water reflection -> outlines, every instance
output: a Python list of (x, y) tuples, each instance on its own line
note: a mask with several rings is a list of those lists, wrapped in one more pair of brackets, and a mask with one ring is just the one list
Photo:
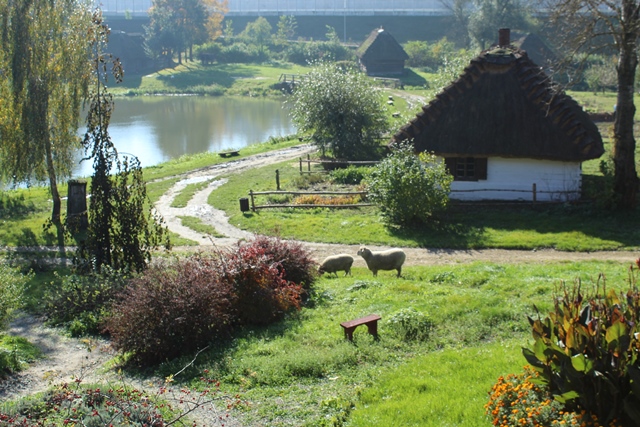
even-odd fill
[[(118, 98), (109, 128), (109, 133), (118, 151), (138, 156), (143, 166), (150, 166), (187, 154), (211, 151), (219, 151), (231, 148), (242, 148), (252, 144), (265, 141), (271, 136), (281, 136), (294, 133), (295, 129), (281, 101), (269, 99), (214, 97), (152, 97)], [(86, 161), (79, 164), (74, 171), (75, 177), (92, 175), (92, 165)], [(79, 152), (78, 161), (83, 156)]]

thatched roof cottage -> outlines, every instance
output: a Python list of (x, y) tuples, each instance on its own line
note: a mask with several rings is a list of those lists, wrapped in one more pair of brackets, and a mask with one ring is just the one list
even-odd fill
[(380, 75), (403, 75), (405, 62), (409, 57), (402, 47), (389, 32), (381, 28), (373, 31), (363, 43), (356, 51), (360, 67), (369, 75), (373, 76)]
[(538, 65), (542, 67), (544, 71), (548, 73), (552, 70), (553, 66), (558, 60), (558, 58), (552, 49), (537, 35), (533, 33), (529, 33), (527, 34), (512, 34), (513, 43), (518, 49), (526, 51), (529, 58)]
[(499, 45), (484, 51), (467, 66), (461, 76), (445, 89), (393, 137), (395, 142), (411, 140), (417, 152), (432, 152), (444, 159), (449, 170), (454, 176), (451, 197), (462, 200), (537, 200), (554, 201), (577, 200), (581, 194), (581, 162), (600, 157), (604, 152), (602, 138), (597, 128), (580, 106), (568, 95), (557, 91), (541, 68), (528, 58), (527, 53), (510, 44), (508, 30), (502, 30)]

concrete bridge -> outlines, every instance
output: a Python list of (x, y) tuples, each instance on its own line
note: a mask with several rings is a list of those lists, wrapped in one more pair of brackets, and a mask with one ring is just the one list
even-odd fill
[[(283, 15), (306, 16), (402, 16), (429, 16), (446, 15), (450, 12), (443, 7), (439, 0), (228, 0), (229, 11), (224, 16), (272, 16)], [(105, 15), (110, 16), (116, 15), (138, 17), (146, 16), (148, 10), (152, 4), (152, 0), (94, 0), (96, 5), (100, 5)]]

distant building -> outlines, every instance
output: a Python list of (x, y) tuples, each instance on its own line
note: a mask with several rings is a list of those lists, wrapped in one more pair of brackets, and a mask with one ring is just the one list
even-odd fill
[(545, 72), (549, 74), (553, 72), (553, 67), (558, 59), (554, 52), (538, 35), (531, 33), (527, 34), (513, 34), (513, 45), (527, 52), (528, 57), (534, 62), (545, 70)]
[(409, 57), (402, 47), (389, 32), (380, 27), (372, 32), (369, 36), (356, 51), (360, 67), (369, 75), (373, 76), (384, 75), (403, 75), (405, 62)]
[(483, 52), (471, 61), (461, 76), (445, 89), (393, 137), (396, 142), (411, 141), (416, 152), (432, 152), (443, 159), (454, 180), (451, 186), (451, 198), (462, 200), (522, 200), (557, 201), (578, 200), (581, 195), (581, 163), (586, 160), (599, 158), (604, 152), (602, 136), (585, 111), (570, 97), (553, 86), (545, 72), (528, 57), (527, 53), (511, 44), (508, 30), (502, 32), (499, 44)]

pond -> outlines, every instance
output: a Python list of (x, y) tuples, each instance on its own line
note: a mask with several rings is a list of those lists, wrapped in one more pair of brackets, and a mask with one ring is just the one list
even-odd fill
[[(238, 149), (268, 140), (271, 136), (275, 137), (289, 135), (297, 132), (281, 100), (254, 98), (177, 96), (152, 97), (119, 98), (115, 99), (115, 108), (108, 130), (111, 138), (119, 153), (135, 155), (139, 158), (143, 167), (150, 166), (188, 154), (204, 152), (217, 152), (233, 148)], [(86, 177), (91, 175), (93, 170), (91, 161), (80, 162), (83, 153), (78, 153), (78, 164), (73, 173), (73, 177)], [(87, 129), (82, 125), (79, 131), (82, 135)]]

